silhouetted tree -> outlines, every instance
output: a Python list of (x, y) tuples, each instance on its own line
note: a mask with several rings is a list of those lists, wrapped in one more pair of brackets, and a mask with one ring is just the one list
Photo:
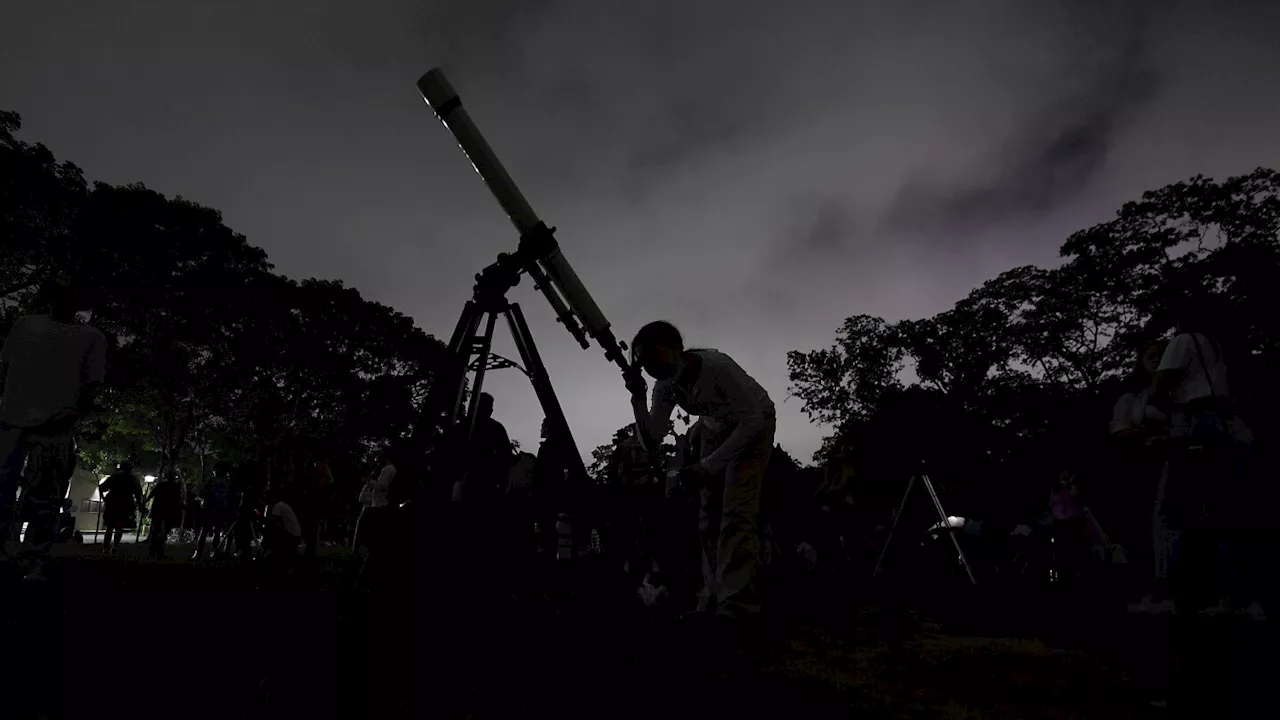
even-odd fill
[(446, 352), (442, 344), (413, 325), (412, 320), (334, 281), (308, 280), (297, 282), (274, 274), (264, 252), (224, 225), (218, 212), (178, 197), (170, 199), (139, 184), (120, 186), (95, 183), (90, 191), (76, 166), (57, 162), (47, 147), (18, 142), (19, 117), (0, 112), (0, 234), (7, 240), (0, 262), (0, 331), (6, 332), (15, 315), (29, 310), (35, 287), (53, 272), (71, 272), (92, 295), (92, 322), (111, 339), (107, 386), (100, 399), (104, 413), (82, 428), (86, 453), (105, 464), (140, 451), (156, 452), (162, 471), (179, 467), (200, 475), (210, 455), (255, 463), (278, 472), (298, 470), (315, 459), (326, 459), (337, 474), (357, 473), (397, 438), (411, 432), (416, 413)]
[[(1279, 298), (1274, 279), (1280, 271), (1280, 174), (1260, 169), (1219, 183), (1200, 177), (1144, 194), (1142, 200), (1125, 204), (1113, 219), (1072, 235), (1061, 248), (1065, 263), (1055, 268), (1020, 267), (999, 275), (935, 317), (891, 323), (864, 315), (846, 319), (832, 348), (788, 353), (792, 392), (803, 400), (806, 414), (833, 429), (815, 459), (825, 462), (838, 451), (871, 473), (923, 460), (948, 466), (958, 475), (1026, 474), (1031, 466), (1061, 462), (1068, 449), (1088, 458), (1105, 439), (1106, 415), (1141, 344), (1167, 333), (1172, 322), (1164, 311), (1172, 295), (1190, 293), (1223, 309), (1219, 327), (1244, 415), (1258, 425), (1271, 420), (1256, 409), (1274, 406), (1277, 388), (1272, 379), (1280, 328), (1271, 309)], [(916, 376), (904, 388), (908, 370)]]

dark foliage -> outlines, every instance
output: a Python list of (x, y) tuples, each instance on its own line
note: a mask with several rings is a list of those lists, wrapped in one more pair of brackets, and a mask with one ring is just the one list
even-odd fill
[(0, 260), (0, 335), (20, 313), (32, 310), (37, 286), (53, 273), (70, 273), (89, 294), (91, 322), (109, 337), (108, 383), (100, 399), (102, 413), (81, 428), (87, 462), (104, 469), (126, 456), (144, 457), (162, 472), (174, 468), (189, 482), (202, 481), (216, 458), (254, 465), (262, 478), (297, 474), (319, 459), (327, 460), (339, 482), (357, 482), (385, 447), (408, 434), (446, 348), (414, 325), (411, 319), (332, 280), (292, 280), (273, 273), (265, 253), (223, 224), (218, 212), (182, 198), (168, 198), (141, 185), (88, 184), (74, 164), (58, 162), (46, 147), (17, 140), (20, 117), (7, 111), (0, 115), (0, 234), (6, 245)]
[[(1084, 472), (1102, 471), (1107, 451), (1107, 423), (1111, 406), (1133, 384), (1129, 377), (1137, 355), (1149, 341), (1170, 335), (1172, 309), (1189, 297), (1197, 307), (1213, 307), (1213, 332), (1225, 347), (1239, 410), (1260, 436), (1269, 433), (1270, 419), (1259, 410), (1275, 404), (1278, 388), (1274, 381), (1280, 332), (1274, 311), (1280, 267), (1280, 173), (1262, 168), (1218, 183), (1201, 176), (1157, 190), (1123, 206), (1115, 219), (1073, 234), (1062, 247), (1063, 264), (1054, 268), (1021, 267), (1001, 274), (935, 317), (891, 323), (863, 315), (846, 319), (831, 348), (789, 353), (791, 387), (811, 418), (834, 429), (815, 459), (823, 463), (841, 456), (874, 482), (892, 479), (895, 488), (924, 461), (937, 474), (957, 480), (978, 496), (1016, 497), (1032, 478), (1045, 477), (1067, 463)], [(1007, 488), (1005, 493), (988, 493), (992, 486)]]

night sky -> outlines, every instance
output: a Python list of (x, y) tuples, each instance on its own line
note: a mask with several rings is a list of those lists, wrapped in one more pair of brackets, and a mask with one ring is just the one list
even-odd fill
[[(925, 1), (855, 2), (460, 0), (456, 2), (10, 0), (0, 13), (0, 107), (22, 113), (24, 140), (40, 141), (99, 181), (133, 182), (214, 207), (290, 277), (336, 278), (413, 317), (425, 331), (447, 340), (478, 271), (518, 241), (509, 222), (414, 87), (421, 73), (440, 65), (537, 212), (558, 229), (561, 247), (623, 339), (651, 318), (671, 319), (692, 343), (726, 351), (762, 382), (779, 406), (778, 442), (807, 461), (826, 430), (809, 424), (796, 400), (787, 400), (786, 351), (829, 346), (842, 319), (862, 312), (894, 319), (935, 314), (999, 271), (1025, 263), (1055, 263), (1060, 242), (1148, 190), (1200, 173), (1220, 178), (1280, 163), (1280, 2)], [(631, 413), (620, 375), (596, 348), (581, 351), (527, 281), (510, 294), (524, 307), (583, 453), (607, 440)], [(540, 409), (524, 377), (509, 369), (489, 376), (498, 416), (527, 449), (537, 446)], [(496, 351), (517, 357), (504, 332)]]

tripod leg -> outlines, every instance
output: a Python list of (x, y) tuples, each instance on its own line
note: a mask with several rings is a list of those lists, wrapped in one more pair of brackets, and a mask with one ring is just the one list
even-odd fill
[(1088, 506), (1084, 507), (1084, 513), (1088, 520), (1096, 529), (1100, 536), (1104, 546), (1109, 550), (1113, 548), (1113, 544), (1109, 536), (1099, 522)]
[(414, 426), (412, 441), (415, 447), (425, 449), (434, 439), (436, 427), (443, 421), (446, 426), (457, 421), (459, 408), (465, 395), (467, 367), (470, 360), (470, 352), (483, 315), (475, 301), (468, 301), (464, 307), (448, 347), (448, 362), (437, 382), (433, 382), (433, 386)]
[(533, 338), (518, 304), (513, 303), (508, 308), (506, 316), (522, 360), (529, 371), (534, 388), (546, 416), (552, 423), (552, 430), (559, 433), (563, 441), (568, 468), (575, 482), (584, 482), (587, 478), (585, 467), (545, 367), (542, 362)]
[[(479, 400), (488, 363), (492, 348), (493, 333), (497, 318), (497, 314), (490, 312), (488, 316), (484, 336), (476, 338), (476, 342), (472, 343), (472, 354), (478, 356), (480, 361), (477, 367), (466, 417), (469, 438), (474, 431), (479, 405)], [(459, 388), (459, 400), (465, 387), (465, 381)], [(464, 377), (466, 372), (464, 364)]]
[(901, 519), (916, 479), (913, 475), (908, 484), (902, 500), (895, 514), (893, 522), (873, 572), (873, 579), (879, 576), (882, 570), (882, 566), (891, 542)]
[(474, 352), (475, 340), (479, 332), (479, 328), (484, 315), (474, 303), (468, 303), (466, 311), (471, 313), (464, 335), (456, 349), (452, 350), (455, 370), (457, 374), (453, 379), (450, 413), (448, 423), (456, 423), (462, 416), (461, 409), (465, 403), (467, 384), (466, 379), (470, 362)]
[(951, 540), (959, 560), (972, 584), (977, 585), (976, 579), (971, 567), (962, 549), (954, 531), (950, 528), (950, 522), (931, 481), (927, 475), (921, 475), (922, 480), (930, 496), (942, 524), (946, 527), (948, 536)]

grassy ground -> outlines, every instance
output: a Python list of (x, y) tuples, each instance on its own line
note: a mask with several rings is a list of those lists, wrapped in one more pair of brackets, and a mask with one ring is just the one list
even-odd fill
[[(631, 616), (592, 597), (581, 597), (562, 614), (496, 599), (484, 608), (438, 572), (403, 571), (418, 582), (376, 595), (341, 592), (345, 558), (333, 555), (286, 580), (237, 566), (90, 554), (53, 561), (41, 586), (22, 585), (13, 566), (0, 567), (0, 601), (4, 607), (5, 718), (107, 716), (199, 717), (627, 717), (700, 714), (803, 717), (984, 718), (1054, 717), (1067, 718), (1177, 717), (1191, 695), (1207, 700), (1213, 717), (1259, 716), (1233, 707), (1254, 707), (1275, 671), (1264, 626), (1176, 624), (1149, 618), (1068, 619), (1051, 604), (997, 606), (971, 599), (931, 612), (908, 610), (903, 601), (880, 598), (845, 604), (834, 620), (793, 622), (777, 628), (771, 645), (759, 654), (716, 655), (709, 639), (671, 621), (655, 622)], [(1169, 711), (1150, 705), (1167, 698)]]

